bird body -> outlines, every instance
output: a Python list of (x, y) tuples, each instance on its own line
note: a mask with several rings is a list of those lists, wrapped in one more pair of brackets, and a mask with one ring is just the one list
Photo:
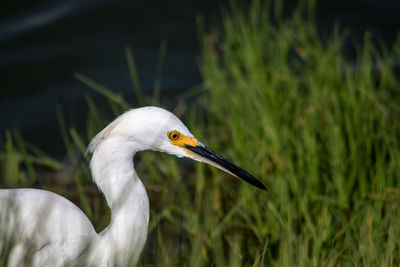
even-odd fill
[[(32, 259), (36, 266), (49, 266), (57, 262), (61, 263), (69, 258), (76, 258), (82, 248), (78, 245), (83, 245), (96, 237), (97, 234), (87, 216), (74, 204), (65, 198), (54, 193), (48, 191), (36, 189), (13, 189), (9, 190), (0, 190), (1, 232), (5, 231), (14, 232), (18, 234), (15, 241), (15, 248), (11, 251), (10, 266), (21, 266), (21, 258), (27, 254), (30, 248), (37, 252)], [(56, 247), (61, 253), (53, 255)], [(42, 257), (47, 254), (52, 256), (52, 260), (48, 257)]]
[[(135, 172), (133, 158), (137, 152), (145, 150), (154, 150), (209, 163), (262, 189), (266, 189), (259, 181), (242, 169), (210, 150), (197, 140), (177, 117), (166, 110), (156, 107), (145, 107), (128, 111), (120, 116), (94, 137), (88, 147), (88, 152), (92, 153), (90, 167), (94, 181), (104, 196), (111, 211), (111, 220), (109, 226), (100, 233), (96, 232), (86, 215), (70, 201), (54, 193), (36, 189), (18, 189), (0, 190), (0, 218), (6, 218), (10, 226), (17, 235), (17, 243), (10, 255), (10, 266), (18, 266), (21, 262), (22, 256), (28, 250), (20, 240), (31, 239), (33, 248), (33, 266), (61, 266), (68, 262), (75, 263), (81, 259), (94, 266), (99, 266), (136, 264), (146, 242), (150, 212), (149, 201), (144, 185)], [(13, 216), (8, 216), (10, 207), (17, 208)], [(1, 222), (1, 231), (5, 224)]]

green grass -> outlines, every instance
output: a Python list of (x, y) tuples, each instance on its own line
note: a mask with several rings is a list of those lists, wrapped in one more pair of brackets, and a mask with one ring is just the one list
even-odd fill
[[(399, 41), (392, 47), (373, 44), (371, 34), (366, 34), (363, 42), (357, 44), (356, 60), (349, 62), (343, 47), (347, 34), (334, 30), (332, 36), (321, 41), (313, 19), (315, 2), (302, 5), (288, 18), (281, 15), (281, 1), (274, 1), (272, 6), (255, 0), (252, 5), (243, 11), (235, 7), (226, 10), (218, 28), (202, 35), (201, 43), (202, 53), (200, 66), (203, 78), (202, 90), (191, 104), (177, 106), (177, 114), (186, 109), (182, 119), (200, 140), (246, 169), (260, 179), (270, 190), (265, 192), (234, 179), (214, 168), (154, 152), (142, 152), (136, 168), (147, 188), (151, 203), (151, 215), (148, 240), (138, 266), (398, 266), (400, 262), (400, 112), (399, 73), (395, 72), (394, 62), (400, 55)], [(85, 162), (79, 159), (88, 140), (112, 119), (105, 121), (100, 109), (88, 98), (89, 114), (86, 137), (80, 137), (75, 129), (59, 119), (72, 163), (59, 163), (27, 146), (19, 135), (15, 135), (19, 141), (13, 142), (9, 132), (5, 145), (1, 148), (2, 180), (4, 186), (30, 185), (36, 178), (35, 169), (42, 165), (55, 170), (72, 167), (77, 188), (77, 202), (95, 223), (97, 230), (108, 224), (108, 214), (101, 199), (87, 200), (91, 179)], [(158, 103), (160, 96), (160, 78), (156, 83), (154, 96), (142, 95), (131, 50), (126, 48), (128, 64), (135, 90), (142, 104)], [(120, 114), (128, 105), (121, 96), (110, 91), (81, 74), (76, 74), (77, 78), (108, 97), (114, 114)], [(163, 42), (161, 51), (166, 51)], [(185, 96), (179, 101), (184, 104)]]

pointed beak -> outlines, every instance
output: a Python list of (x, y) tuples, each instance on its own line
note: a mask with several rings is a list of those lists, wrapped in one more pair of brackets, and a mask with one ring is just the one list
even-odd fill
[(207, 163), (216, 167), (230, 174), (235, 177), (243, 180), (261, 189), (268, 190), (261, 182), (246, 171), (220, 155), (210, 149), (203, 144), (197, 141), (197, 144), (193, 146), (188, 144), (184, 144), (184, 148), (185, 148), (191, 152), (194, 159)]

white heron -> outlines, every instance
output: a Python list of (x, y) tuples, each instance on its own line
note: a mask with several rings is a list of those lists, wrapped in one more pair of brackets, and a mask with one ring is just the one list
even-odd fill
[[(10, 262), (16, 266), (21, 264), (22, 256), (28, 249), (23, 240), (28, 238), (32, 241), (30, 250), (33, 258), (32, 266), (63, 266), (67, 263), (76, 263), (82, 254), (86, 255), (85, 259), (93, 266), (106, 266), (136, 264), (145, 244), (148, 230), (149, 214), (149, 200), (144, 186), (134, 169), (133, 158), (137, 152), (145, 150), (161, 151), (181, 157), (186, 157), (212, 165), (259, 188), (266, 190), (263, 184), (247, 172), (211, 150), (197, 140), (177, 117), (164, 109), (156, 107), (143, 107), (128, 111), (118, 117), (92, 139), (87, 151), (92, 153), (90, 168), (94, 181), (103, 194), (111, 211), (111, 220), (109, 226), (100, 233), (96, 232), (87, 216), (73, 203), (61, 196), (50, 192), (36, 189), (20, 189), (0, 190), (0, 215), (7, 218), (16, 233), (15, 245), (10, 254)], [(10, 215), (9, 209), (10, 205), (17, 208), (15, 214)], [(4, 231), (8, 227), (3, 223), (0, 230)]]

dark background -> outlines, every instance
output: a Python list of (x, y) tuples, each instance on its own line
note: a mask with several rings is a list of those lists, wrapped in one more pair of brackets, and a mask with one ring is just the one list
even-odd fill
[[(149, 92), (153, 89), (161, 41), (166, 40), (167, 49), (162, 76), (162, 94), (172, 98), (181, 92), (201, 83), (198, 67), (199, 55), (196, 19), (202, 16), (207, 28), (218, 24), (221, 7), (226, 6), (228, 1), (179, 1), (67, 0), (23, 1), (3, 1), (0, 8), (0, 133), (4, 133), (6, 129), (19, 129), (25, 139), (56, 157), (63, 157), (64, 151), (56, 116), (56, 105), (60, 105), (68, 117), (80, 118), (82, 123), (86, 120), (86, 106), (84, 96), (90, 95), (99, 100), (103, 98), (73, 77), (73, 72), (79, 72), (116, 91), (124, 93), (128, 99), (134, 100), (134, 96), (125, 56), (124, 47), (129, 44), (133, 51), (142, 87)], [(320, 35), (329, 35), (334, 23), (338, 21), (341, 26), (351, 30), (353, 40), (361, 41), (365, 30), (373, 31), (375, 39), (381, 39), (389, 45), (395, 40), (400, 26), (400, 0), (360, 0), (358, 1), (319, 1), (317, 8), (317, 21)], [(297, 1), (285, 1), (285, 14), (289, 14)]]

